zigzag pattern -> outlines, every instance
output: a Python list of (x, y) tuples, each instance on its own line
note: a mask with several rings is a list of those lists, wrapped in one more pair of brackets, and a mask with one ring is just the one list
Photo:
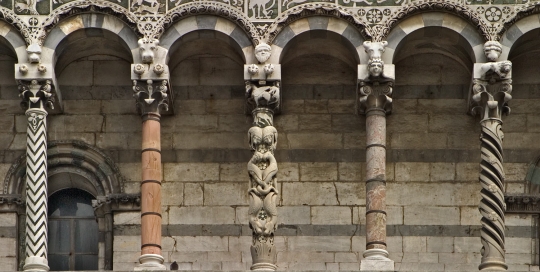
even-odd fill
[(26, 256), (37, 256), (47, 258), (47, 157), (47, 149), (46, 120), (44, 115), (32, 115), (29, 119), (27, 134), (27, 162), (26, 195), (26, 217)]

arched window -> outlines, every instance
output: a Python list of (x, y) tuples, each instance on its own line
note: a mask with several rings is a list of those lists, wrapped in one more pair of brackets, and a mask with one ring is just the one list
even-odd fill
[(74, 188), (60, 190), (50, 195), (48, 201), (49, 208), (48, 245), (48, 255), (50, 270), (55, 271), (98, 270), (98, 235), (99, 231), (97, 222), (92, 205), (93, 196), (87, 192)]

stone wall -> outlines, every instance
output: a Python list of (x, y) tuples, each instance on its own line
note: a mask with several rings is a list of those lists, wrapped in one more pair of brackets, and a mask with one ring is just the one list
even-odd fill
[[(274, 123), (280, 135), (275, 155), (279, 165), (279, 226), (276, 236), (279, 270), (358, 270), (365, 246), (365, 117), (355, 114), (356, 66), (350, 64), (354, 56), (343, 44), (327, 37), (313, 36), (314, 50), (301, 41), (289, 49), (283, 60), (282, 108)], [(466, 114), (472, 67), (466, 67), (446, 55), (423, 54), (406, 57), (396, 63), (396, 83), (392, 115), (387, 118), (387, 176), (388, 250), (399, 271), (477, 270), (480, 261), (479, 166), (479, 119)], [(248, 270), (251, 265), (251, 231), (248, 226), (248, 177), (246, 166), (250, 156), (247, 133), (253, 119), (244, 110), (243, 60), (229, 51), (221, 54), (194, 46), (190, 52), (172, 59), (172, 82), (175, 115), (162, 117), (162, 160), (163, 164), (162, 243), (166, 266), (176, 260), (181, 270)], [(112, 55), (92, 55), (73, 62), (57, 73), (64, 100), (64, 114), (47, 116), (49, 140), (78, 140), (104, 150), (118, 166), (125, 179), (125, 193), (139, 193), (140, 181), (141, 117), (136, 113), (130, 78), (130, 62)], [(528, 70), (537, 60), (518, 58), (514, 62), (514, 98), (511, 103), (512, 114), (504, 119), (506, 193), (526, 193), (524, 181), (528, 165), (540, 154), (537, 148), (537, 73)], [(0, 124), (4, 128), (0, 134), (0, 176), (4, 176), (15, 159), (25, 152), (26, 118), (20, 107), (12, 72), (15, 61), (6, 56), (0, 60)], [(535, 234), (536, 220), (533, 216), (507, 215), (506, 259), (512, 271), (538, 269)], [(132, 270), (140, 254), (140, 212), (124, 212), (114, 214), (114, 270)], [(17, 221), (14, 213), (2, 213), (0, 217), (0, 270), (14, 270), (17, 266)], [(323, 55), (324, 50), (336, 47), (345, 57)]]

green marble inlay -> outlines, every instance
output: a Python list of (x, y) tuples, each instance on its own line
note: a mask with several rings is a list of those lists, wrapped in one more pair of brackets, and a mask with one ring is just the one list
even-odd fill
[(131, 0), (130, 9), (130, 11), (138, 15), (155, 15), (165, 13), (166, 9), (166, 0)]
[(13, 0), (0, 0), (0, 7), (4, 7), (11, 10), (13, 7)]

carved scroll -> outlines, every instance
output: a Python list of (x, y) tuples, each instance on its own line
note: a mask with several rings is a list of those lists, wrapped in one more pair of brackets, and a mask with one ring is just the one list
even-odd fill
[(496, 62), (502, 48), (498, 42), (487, 42), (484, 47), (489, 63), (475, 64), (473, 85), (470, 103), (473, 114), (480, 114), (482, 130), (480, 139), (481, 143), (481, 167), (479, 179), (482, 187), (481, 193), (482, 199), (479, 208), (482, 218), (481, 240), (482, 246), (481, 252), (482, 258), (479, 270), (506, 270), (507, 266), (505, 262), (505, 224), (504, 215), (506, 207), (503, 190), (504, 183), (503, 152), (502, 144), (504, 136), (502, 129), (502, 122), (501, 117), (503, 113), (509, 113), (508, 102), (511, 98), (512, 85), (511, 76), (511, 65), (509, 61)]
[(277, 228), (277, 210), (276, 205), (278, 200), (277, 179), (278, 166), (274, 154), (276, 147), (278, 134), (276, 129), (273, 125), (273, 110), (279, 107), (279, 82), (275, 82), (275, 85), (269, 86), (256, 84), (248, 81), (246, 85), (246, 95), (249, 105), (254, 107), (252, 114), (254, 119), (253, 126), (248, 130), (249, 145), (254, 153), (247, 166), (250, 182), (248, 193), (250, 201), (249, 214), (249, 222), (253, 237), (251, 252), (253, 263), (251, 270), (276, 270), (277, 254), (274, 242), (274, 233)]

